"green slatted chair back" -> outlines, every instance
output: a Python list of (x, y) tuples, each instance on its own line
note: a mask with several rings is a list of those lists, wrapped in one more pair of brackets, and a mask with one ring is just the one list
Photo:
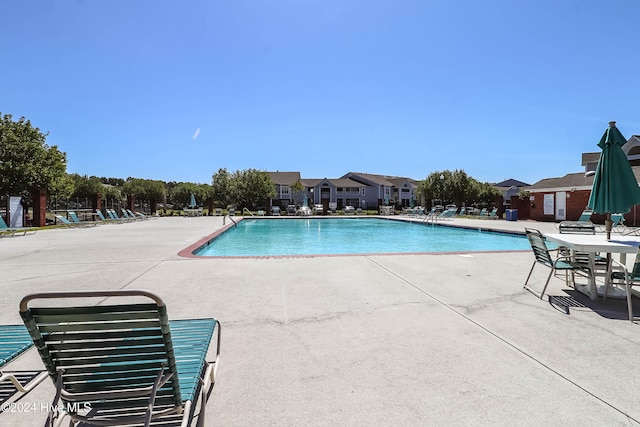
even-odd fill
[(631, 277), (631, 280), (637, 281), (640, 280), (640, 247), (639, 250), (636, 256), (633, 267), (630, 273)]
[(67, 211), (69, 216), (70, 217), (72, 222), (75, 223), (80, 224), (81, 222), (76, 213), (74, 212), (76, 211)]
[(558, 229), (561, 234), (595, 234), (596, 232), (595, 226), (592, 222), (576, 221), (563, 221), (558, 225)]
[(620, 225), (624, 223), (624, 217), (623, 215), (618, 213), (619, 214), (611, 214), (612, 226), (615, 227)]
[[(62, 374), (62, 400), (67, 403), (81, 401), (93, 409), (116, 410), (135, 405), (137, 400), (144, 406), (159, 372), (164, 368), (166, 373), (174, 375), (157, 392), (156, 407), (181, 407), (182, 401), (176, 366), (176, 362), (166, 307), (160, 298), (144, 291), (131, 291), (126, 294), (128, 302), (133, 297), (141, 297), (152, 302), (65, 307), (29, 307), (30, 302), (38, 299), (92, 296), (90, 292), (35, 294), (24, 298), (20, 306), (20, 313), (47, 369), (55, 383)], [(123, 291), (102, 292), (102, 296), (122, 296)]]
[(65, 225), (72, 225), (73, 223), (66, 218), (60, 215), (56, 215), (58, 214), (54, 215), (56, 219)]
[(526, 228), (525, 229), (526, 234), (532, 248), (536, 261), (545, 265), (551, 268), (554, 268), (554, 262), (550, 254), (544, 238), (542, 234), (538, 230)]
[(585, 209), (581, 214), (577, 221), (584, 222), (589, 222), (593, 213), (593, 211), (589, 209)]

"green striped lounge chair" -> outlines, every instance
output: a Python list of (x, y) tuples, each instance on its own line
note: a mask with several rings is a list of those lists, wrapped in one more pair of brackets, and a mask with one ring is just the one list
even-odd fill
[(56, 217), (56, 222), (61, 225), (67, 227), (83, 227), (83, 225), (79, 223), (76, 223), (59, 214), (54, 214), (55, 219)]
[[(220, 351), (220, 324), (213, 318), (168, 321), (167, 307), (161, 298), (150, 292), (142, 290), (114, 290), (106, 291), (53, 292), (28, 295), (20, 302), (20, 313), (49, 375), (57, 388), (51, 407), (65, 409), (50, 412), (47, 425), (60, 424), (67, 417), (72, 424), (107, 426), (124, 425), (191, 425), (197, 418), (197, 426), (204, 426), (206, 403), (214, 386)], [(214, 352), (214, 361), (208, 362), (206, 358), (208, 351)], [(215, 350), (209, 347), (216, 333)], [(90, 300), (101, 305), (89, 305)]]
[(41, 370), (35, 371), (8, 371), (3, 369), (5, 365), (16, 358), (30, 348), (33, 344), (30, 335), (23, 325), (2, 325), (0, 328), (0, 408), (5, 408), (23, 394), (28, 392), (47, 377), (47, 374)]
[(18, 233), (22, 233), (22, 235), (26, 235), (29, 230), (26, 228), (16, 228), (8, 227), (1, 214), (0, 216), (0, 238), (4, 236), (9, 236), (13, 237), (14, 236)]
[(90, 227), (99, 225), (100, 224), (94, 221), (81, 221), (77, 215), (75, 211), (69, 210), (67, 212), (70, 218), (72, 223), (77, 225), (80, 226)]
[(95, 212), (99, 219), (101, 221), (105, 223), (118, 223), (118, 221), (110, 217), (109, 218), (105, 217), (104, 213), (101, 210), (97, 209), (96, 208)]

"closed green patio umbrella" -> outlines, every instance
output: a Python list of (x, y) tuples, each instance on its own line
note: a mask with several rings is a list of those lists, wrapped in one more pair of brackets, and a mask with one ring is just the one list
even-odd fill
[(190, 197), (190, 202), (188, 207), (192, 209), (197, 207), (197, 206), (194, 194), (192, 193)]
[(605, 223), (607, 235), (607, 239), (610, 239), (612, 225), (611, 220), (611, 213), (627, 213), (633, 205), (640, 203), (640, 188), (627, 158), (621, 147), (627, 142), (616, 126), (616, 122), (612, 121), (598, 144), (602, 150), (596, 171), (588, 205), (596, 213), (607, 214)]

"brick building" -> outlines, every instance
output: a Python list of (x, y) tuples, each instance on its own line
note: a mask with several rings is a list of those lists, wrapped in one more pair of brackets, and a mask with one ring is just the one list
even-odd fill
[[(562, 177), (544, 179), (526, 188), (530, 194), (530, 218), (539, 221), (552, 221), (577, 220), (587, 206), (600, 153), (582, 153), (582, 164), (585, 168), (584, 172), (568, 174)], [(640, 182), (640, 135), (633, 135), (622, 148), (628, 158), (637, 181)], [(640, 205), (635, 205), (625, 215), (625, 224), (629, 226), (640, 226)], [(600, 224), (604, 224), (604, 215), (593, 214), (592, 221)]]

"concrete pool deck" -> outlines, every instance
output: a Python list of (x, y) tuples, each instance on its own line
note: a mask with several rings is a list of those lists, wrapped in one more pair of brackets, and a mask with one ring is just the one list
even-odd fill
[[(82, 229), (53, 229), (22, 237), (0, 239), (0, 323), (19, 324), (18, 303), (28, 293), (56, 290), (142, 288), (157, 293), (166, 301), (171, 319), (214, 316), (222, 323), (222, 351), (217, 383), (207, 406), (207, 425), (241, 426), (262, 425), (579, 425), (584, 426), (639, 425), (640, 409), (635, 395), (640, 385), (636, 359), (640, 349), (640, 325), (627, 321), (625, 300), (593, 301), (565, 286), (562, 279), (552, 278), (548, 294), (573, 298), (569, 315), (521, 288), (533, 261), (532, 251), (497, 253), (351, 256), (252, 259), (198, 259), (179, 257), (178, 252), (222, 227), (223, 217), (175, 217)], [(548, 233), (556, 230), (555, 224), (521, 221), (455, 219), (446, 224), (519, 231), (529, 226)], [(47, 413), (39, 410), (24, 413), (4, 412), (0, 416), (2, 426), (29, 426), (43, 424)], [(20, 401), (39, 407), (53, 399), (53, 385), (48, 379)], [(34, 348), (5, 366), (3, 370), (36, 369), (43, 367)], [(534, 272), (535, 285), (542, 286), (549, 270), (538, 266)]]

